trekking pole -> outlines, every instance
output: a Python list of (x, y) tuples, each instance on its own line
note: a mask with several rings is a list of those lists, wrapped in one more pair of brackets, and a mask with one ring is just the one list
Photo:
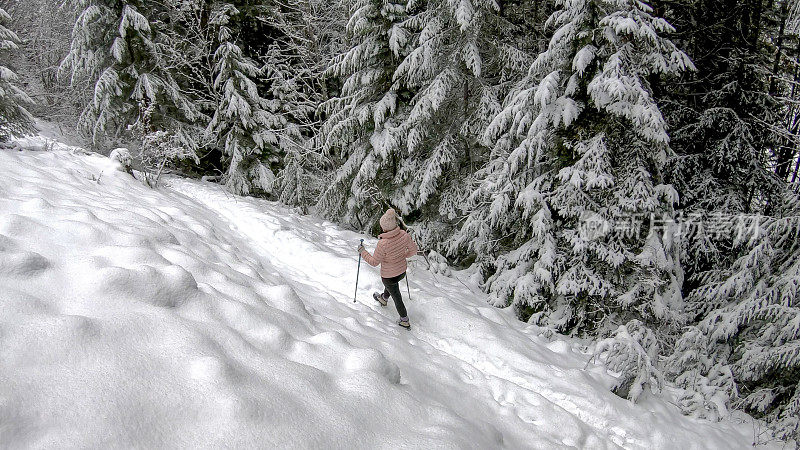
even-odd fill
[(407, 288), (408, 296), (408, 300), (411, 301), (410, 291), (408, 273), (406, 273)]
[[(357, 294), (358, 286), (358, 282), (360, 271), (360, 269), (361, 255), (359, 251), (358, 267), (357, 271), (356, 288), (355, 286), (354, 301), (352, 302), (356, 303)], [(360, 242), (360, 246), (363, 246), (363, 239), (361, 239)]]
[[(423, 257), (427, 265), (427, 268), (434, 280), (435, 284), (438, 280), (435, 274), (432, 270), (432, 266), (427, 256), (423, 250), (419, 248), (419, 244), (417, 244), (419, 250), (417, 254), (421, 254)], [(406, 228), (409, 235), (414, 235), (416, 234), (414, 229), (407, 227)], [(400, 223), (405, 226), (401, 218)], [(412, 238), (416, 244), (416, 239)]]

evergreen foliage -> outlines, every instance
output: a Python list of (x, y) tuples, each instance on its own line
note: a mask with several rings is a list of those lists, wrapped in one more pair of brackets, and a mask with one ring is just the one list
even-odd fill
[(320, 205), (323, 212), (358, 226), (373, 223), (382, 210), (391, 205), (403, 215), (424, 218), (422, 240), (435, 227), (444, 229), (457, 218), (459, 204), (467, 194), (472, 173), (485, 157), (486, 148), (478, 141), (488, 121), (500, 108), (500, 91), (497, 84), (510, 58), (501, 58), (500, 50), (508, 47), (501, 31), (506, 23), (498, 16), (498, 6), (494, 1), (459, 1), (399, 2), (357, 1), (348, 27), (356, 45), (332, 64), (329, 74), (345, 79), (339, 96), (328, 103), (330, 116), (322, 130), (326, 140), (325, 148), (344, 161), (334, 174), (331, 186), (322, 196)]
[(698, 398), (689, 408), (693, 412), (702, 404), (711, 404), (713, 413), (723, 416), (730, 403), (738, 404), (756, 415), (762, 415), (775, 422), (783, 438), (798, 439), (797, 388), (800, 378), (800, 229), (800, 199), (791, 191), (776, 216), (749, 216), (740, 226), (740, 230), (747, 230), (734, 236), (733, 243), (738, 258), (728, 267), (710, 270), (702, 274), (700, 287), (692, 291), (687, 300), (690, 312), (703, 320), (682, 336), (670, 361), (670, 368), (677, 376), (677, 380), (686, 390), (684, 398)]
[[(794, 200), (786, 201), (786, 181), (790, 181), (797, 145), (797, 38), (791, 31), (789, 2), (766, 3), (746, 0), (717, 2), (697, 1), (665, 5), (665, 13), (680, 31), (674, 37), (693, 59), (698, 72), (685, 75), (680, 84), (664, 84), (658, 89), (667, 119), (672, 125), (671, 140), (675, 155), (667, 163), (666, 178), (679, 191), (678, 211), (694, 223), (681, 235), (681, 257), (686, 275), (683, 288), (692, 325), (678, 340), (667, 361), (667, 375), (684, 389), (680, 402), (686, 413), (717, 419), (728, 416), (731, 407), (741, 407), (775, 425), (784, 438), (797, 436), (796, 405), (793, 401), (798, 381), (796, 366), (782, 353), (792, 346), (793, 286), (800, 281), (790, 262), (797, 260)], [(702, 33), (693, 32), (699, 20), (704, 24)]]
[(218, 28), (218, 47), (214, 55), (215, 64), (214, 71), (215, 77), (213, 85), (219, 100), (214, 114), (206, 130), (208, 134), (219, 141), (225, 155), (231, 159), (223, 181), (231, 191), (238, 194), (248, 194), (252, 186), (267, 192), (271, 191), (275, 175), (269, 167), (269, 160), (277, 161), (280, 156), (277, 136), (269, 129), (286, 125), (267, 108), (267, 101), (260, 96), (255, 79), (263, 75), (263, 68), (258, 66), (256, 62), (246, 57), (234, 40), (229, 24), (231, 17), (240, 14), (239, 10), (231, 3), (219, 3), (213, 11), (210, 23)]
[[(660, 89), (665, 112), (672, 126), (671, 141), (675, 154), (667, 163), (666, 180), (674, 185), (680, 196), (678, 208), (684, 215), (730, 214), (765, 212), (771, 200), (780, 201), (780, 182), (771, 168), (770, 151), (782, 140), (780, 107), (770, 84), (764, 75), (771, 71), (771, 54), (782, 49), (770, 49), (760, 35), (766, 31), (768, 17), (772, 14), (756, 1), (730, 1), (714, 2), (702, 0), (668, 8), (666, 13), (681, 31), (675, 37), (689, 53), (698, 70), (694, 73), (686, 74), (679, 84)], [(707, 233), (697, 233), (687, 237), (683, 251), (689, 291), (694, 275), (716, 266), (731, 264), (730, 242), (712, 243)], [(699, 20), (705, 24), (702, 33), (689, 32)]]
[(377, 164), (391, 162), (390, 154), (383, 152), (383, 138), (390, 138), (386, 130), (387, 122), (397, 110), (399, 102), (408, 101), (408, 92), (400, 92), (400, 87), (393, 82), (394, 73), (401, 59), (407, 54), (408, 32), (401, 24), (407, 18), (405, 5), (401, 2), (385, 2), (381, 0), (361, 0), (354, 2), (346, 30), (353, 45), (346, 53), (334, 58), (326, 72), (327, 76), (343, 79), (339, 94), (322, 105), (328, 117), (321, 129), (324, 152), (342, 163), (334, 173), (328, 187), (321, 195), (318, 206), (326, 214), (351, 223), (361, 223), (358, 215), (362, 208), (368, 208), (368, 213), (374, 214), (382, 205), (376, 204), (374, 180), (370, 181), (376, 174), (372, 172)]
[[(659, 169), (669, 153), (666, 125), (652, 96), (648, 78), (679, 73), (693, 67), (687, 57), (668, 40), (659, 35), (673, 30), (666, 21), (652, 16), (650, 7), (639, 1), (590, 1), (560, 2), (547, 24), (555, 28), (550, 42), (509, 95), (504, 108), (487, 129), (485, 139), (494, 145), (489, 163), (479, 173), (481, 184), (470, 198), (469, 215), (451, 243), (451, 251), (467, 250), (484, 256), (493, 267), (485, 285), (496, 305), (513, 305), (522, 318), (572, 333), (611, 331), (613, 323), (638, 318), (653, 326), (672, 328), (682, 323), (680, 290), (682, 278), (671, 222), (677, 195), (671, 186), (663, 184)], [(627, 229), (614, 223), (627, 222)]]
[(659, 393), (663, 383), (663, 376), (657, 366), (659, 350), (657, 339), (653, 332), (639, 321), (634, 319), (624, 325), (620, 325), (613, 336), (599, 341), (595, 350), (595, 356), (600, 356), (607, 368), (621, 374), (612, 389), (616, 394), (635, 402), (644, 392), (647, 387), (654, 393)]
[(16, 73), (6, 66), (8, 59), (9, 53), (18, 50), (20, 41), (16, 33), (7, 27), (11, 21), (11, 17), (4, 9), (0, 8), (0, 56), (3, 60), (0, 60), (0, 142), (4, 142), (14, 135), (21, 135), (34, 132), (34, 119), (26, 108), (34, 102), (22, 89), (17, 86), (18, 78)]
[(96, 139), (107, 133), (118, 135), (142, 119), (145, 111), (150, 110), (146, 132), (167, 131), (176, 136), (182, 144), (194, 151), (198, 146), (191, 125), (203, 116), (197, 106), (184, 92), (164, 58), (165, 50), (173, 45), (168, 28), (169, 14), (174, 6), (168, 2), (142, 1), (73, 0), (73, 4), (80, 12), (75, 24), (70, 51), (61, 65), (61, 72), (75, 79), (83, 76), (95, 80), (93, 98), (86, 106), (78, 124)]

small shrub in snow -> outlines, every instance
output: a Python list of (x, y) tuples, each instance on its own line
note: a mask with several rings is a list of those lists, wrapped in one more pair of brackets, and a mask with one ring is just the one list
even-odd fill
[[(729, 404), (738, 396), (738, 392), (731, 367), (721, 362), (721, 355), (712, 351), (715, 347), (708, 342), (708, 338), (698, 327), (689, 327), (675, 344), (675, 350), (665, 361), (665, 372), (679, 388), (678, 404), (684, 414), (716, 421), (729, 416)], [(729, 348), (716, 347), (723, 353), (727, 353)]]
[(139, 137), (141, 141), (140, 153), (139, 157), (144, 171), (144, 182), (151, 187), (156, 187), (163, 172), (168, 166), (184, 159), (192, 159), (196, 162), (200, 162), (193, 148), (186, 144), (191, 140), (182, 135), (182, 131), (162, 130), (152, 130), (151, 119), (154, 105), (142, 106), (142, 113), (139, 119), (131, 128), (135, 135)]
[(132, 162), (133, 160), (128, 149), (120, 147), (115, 149), (110, 152), (109, 158), (120, 163), (122, 170), (129, 173), (132, 173)]
[(654, 333), (641, 322), (637, 320), (632, 320), (626, 324), (619, 326), (613, 336), (598, 342), (595, 353), (605, 365), (609, 369), (620, 374), (618, 380), (612, 388), (613, 392), (619, 396), (635, 402), (648, 385), (653, 393), (659, 392), (663, 383), (663, 376), (656, 366), (656, 361), (658, 354), (658, 342)]
[(435, 251), (431, 251), (428, 255), (428, 261), (430, 264), (430, 269), (432, 272), (441, 274), (445, 276), (451, 276), (452, 272), (445, 257), (439, 253)]
[(197, 162), (197, 156), (192, 150), (185, 147), (181, 141), (176, 135), (167, 131), (155, 131), (145, 135), (142, 142), (141, 153), (141, 158), (143, 166), (147, 169), (153, 185), (157, 183), (164, 169), (170, 164), (183, 159), (195, 159)]
[(796, 441), (800, 438), (800, 382), (794, 389), (794, 395), (784, 407), (775, 424), (775, 428), (777, 432), (778, 437), (785, 440), (792, 439)]

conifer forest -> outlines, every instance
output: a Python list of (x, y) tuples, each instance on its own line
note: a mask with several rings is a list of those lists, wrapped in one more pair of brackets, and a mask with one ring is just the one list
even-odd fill
[(800, 442), (800, 0), (0, 0), (0, 142), (36, 131), (36, 119), (56, 123), (85, 147), (106, 154), (118, 147), (129, 148), (133, 166), (153, 189), (169, 173), (222, 184), (231, 195), (260, 197), (376, 237), (380, 218), (390, 206), (398, 212), (427, 257), (480, 275), (478, 284), (493, 307), (513, 311), (519, 326), (533, 326), (544, 336), (562, 335), (589, 343), (608, 368), (620, 375), (611, 391), (632, 402), (669, 384), (677, 390), (677, 405), (685, 415), (717, 422), (740, 410), (768, 424), (777, 439)]

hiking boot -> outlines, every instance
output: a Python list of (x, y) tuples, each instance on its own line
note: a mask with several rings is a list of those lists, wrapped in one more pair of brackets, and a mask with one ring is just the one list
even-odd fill
[(387, 306), (387, 298), (384, 298), (383, 293), (379, 293), (375, 292), (377, 293), (373, 293), (373, 298), (379, 303), (383, 306)]
[(408, 317), (404, 317), (399, 319), (398, 324), (400, 326), (407, 329), (410, 329), (410, 324), (409, 319)]

